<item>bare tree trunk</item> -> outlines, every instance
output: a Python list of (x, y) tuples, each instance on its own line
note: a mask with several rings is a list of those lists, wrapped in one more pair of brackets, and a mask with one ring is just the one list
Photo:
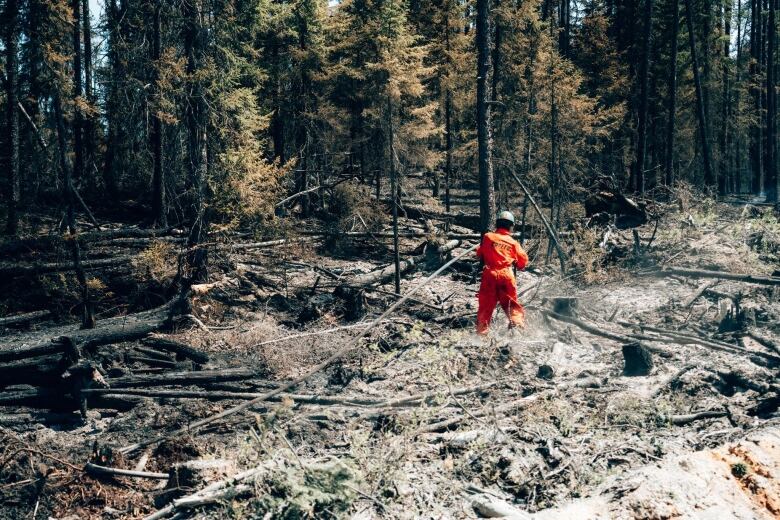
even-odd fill
[[(74, 102), (83, 95), (82, 80), (82, 67), (81, 28), (80, 24), (81, 16), (81, 0), (72, 0), (73, 18), (74, 16), (73, 39), (73, 96)], [(83, 178), (84, 170), (83, 137), (83, 118), (78, 103), (75, 103), (73, 122), (74, 148), (74, 155), (73, 178), (77, 180)]]
[(759, 86), (761, 75), (762, 49), (762, 9), (761, 0), (751, 0), (751, 62), (750, 66), (751, 86), (755, 114), (757, 121), (753, 123), (752, 127), (750, 147), (751, 177), (751, 186), (754, 194), (760, 193), (762, 189), (763, 166), (762, 162), (763, 125), (760, 118), (763, 108), (761, 88)]
[(645, 187), (645, 180), (644, 176), (646, 152), (648, 109), (650, 50), (652, 25), (652, 16), (653, 0), (644, 0), (643, 54), (639, 75), (640, 89), (640, 102), (637, 141), (637, 150), (634, 168), (634, 189), (639, 193), (644, 193)]
[(19, 137), (18, 94), (18, 47), (19, 25), (19, 6), (17, 0), (6, 0), (5, 13), (5, 39), (6, 63), (6, 141), (8, 162), (7, 167), (7, 218), (5, 232), (9, 235), (16, 235), (18, 231), (18, 208), (20, 200), (20, 185), (19, 172), (20, 164), (19, 151), (20, 141)]
[(707, 131), (707, 125), (704, 100), (696, 47), (693, 22), (693, 12), (691, 6), (691, 0), (685, 0), (686, 14), (692, 62), (694, 81), (696, 90), (697, 104), (697, 114), (699, 122), (699, 132), (701, 141), (702, 149), (704, 172), (704, 181), (706, 185), (711, 186), (714, 182), (711, 160), (710, 146)]
[(446, 148), (445, 179), (445, 207), (448, 213), (451, 209), (451, 191), (450, 193), (452, 178), (453, 143), (452, 134), (452, 104), (451, 93), (448, 88), (445, 98), (445, 126)]
[(66, 153), (67, 148), (66, 141), (66, 133), (60, 93), (56, 90), (54, 98), (54, 113), (57, 127), (58, 149), (59, 164), (63, 182), (63, 197), (66, 203), (66, 222), (70, 238), (69, 242), (75, 272), (82, 291), (82, 304), (83, 308), (82, 321), (82, 329), (88, 329), (94, 328), (95, 324), (94, 310), (90, 298), (89, 288), (81, 261), (81, 257), (79, 241), (76, 235), (76, 230), (71, 169), (67, 162)]
[(671, 9), (672, 23), (672, 36), (670, 44), (670, 64), (669, 77), (668, 112), (666, 135), (665, 165), (666, 183), (667, 186), (672, 186), (674, 182), (674, 159), (676, 112), (677, 88), (677, 62), (678, 46), (679, 24), (679, 0), (673, 0)]
[(196, 75), (203, 62), (205, 51), (205, 35), (203, 0), (191, 0), (184, 3), (184, 16), (186, 25), (184, 46), (187, 60), (187, 70), (192, 82), (191, 93), (186, 109), (189, 182), (191, 194), (189, 213), (191, 228), (187, 243), (189, 251), (187, 257), (188, 271), (182, 280), (182, 290), (180, 294), (180, 304), (185, 305), (191, 285), (205, 279), (207, 274), (207, 249), (202, 244), (207, 232), (205, 209), (205, 182), (208, 166), (207, 139), (207, 116), (204, 89)]
[(394, 275), (395, 293), (400, 295), (400, 285), (401, 273), (399, 249), (398, 222), (398, 206), (400, 202), (397, 174), (395, 163), (394, 134), (392, 104), (390, 97), (388, 95), (387, 104), (387, 115), (389, 135), (388, 138), (388, 146), (391, 189), (392, 220), (393, 234)]
[(722, 65), (723, 69), (722, 88), (722, 121), (720, 137), (720, 170), (718, 178), (718, 193), (722, 195), (726, 194), (730, 186), (729, 178), (731, 173), (730, 170), (730, 145), (731, 133), (729, 129), (731, 122), (730, 111), (731, 113), (730, 66), (730, 47), (732, 7), (731, 0), (725, 0), (723, 7), (723, 54)]
[(480, 226), (483, 233), (488, 231), (493, 223), (495, 212), (495, 201), (492, 158), (492, 144), (490, 114), (490, 105), (487, 98), (488, 94), (488, 79), (490, 68), (490, 63), (489, 0), (477, 0), (476, 34), (477, 52), (477, 124), (478, 158), (480, 193)]
[[(152, 211), (155, 224), (160, 227), (167, 227), (167, 213), (165, 201), (165, 183), (163, 166), (162, 122), (157, 113), (158, 107), (154, 105), (154, 112), (152, 116), (152, 124), (149, 138), (151, 142), (153, 158), (152, 193)], [(153, 9), (152, 45), (153, 79), (154, 90), (158, 103), (161, 93), (159, 83), (159, 73), (157, 69), (160, 65), (161, 53), (161, 4), (156, 4)]]
[(106, 116), (107, 132), (107, 143), (103, 167), (103, 180), (108, 198), (112, 200), (116, 200), (118, 192), (115, 170), (118, 143), (121, 142), (121, 124), (119, 120), (119, 90), (118, 85), (124, 82), (124, 69), (119, 52), (119, 27), (122, 16), (116, 0), (110, 0), (106, 8), (107, 12), (109, 41), (108, 55), (111, 67), (112, 79), (108, 87)]
[[(735, 70), (736, 70), (735, 79), (735, 89), (734, 96), (733, 111), (735, 111), (738, 117), (741, 113), (741, 88), (737, 88), (741, 85), (742, 79), (742, 4), (741, 0), (737, 0), (737, 38)], [(736, 132), (734, 137), (735, 143), (734, 152), (732, 155), (732, 178), (731, 190), (735, 193), (741, 193), (742, 189), (742, 137), (741, 132)]]
[(778, 202), (777, 167), (776, 116), (775, 56), (776, 34), (776, 0), (769, 0), (769, 16), (767, 24), (766, 101), (766, 128), (764, 189), (768, 202)]
[[(93, 91), (92, 52), (92, 43), (91, 20), (89, 6), (89, 0), (82, 0), (83, 45), (84, 53), (84, 91), (87, 102), (94, 106), (95, 100)], [(85, 160), (84, 166), (86, 178), (91, 187), (93, 178), (92, 171), (94, 166), (97, 136), (96, 122), (93, 116), (89, 116), (83, 123), (83, 128)]]
[[(497, 14), (493, 20), (494, 28), (493, 49), (492, 56), (491, 91), (489, 102), (493, 108), (497, 106), (498, 94), (498, 86), (500, 78), (501, 44), (501, 37), (502, 39), (500, 20)], [(498, 205), (502, 206), (503, 196), (504, 198), (501, 167), (494, 166), (494, 187)], [(491, 138), (496, 135), (496, 127), (497, 123), (496, 112), (491, 112)], [(493, 11), (499, 10), (500, 0), (494, 0)]]
[[(451, 209), (451, 193), (453, 149), (452, 126), (452, 96), (451, 87), (448, 80), (445, 96), (445, 127), (446, 149), (445, 184), (445, 208), (448, 213)], [(448, 68), (448, 73), (451, 73), (452, 62), (450, 56), (451, 47), (450, 40), (451, 33), (449, 17), (445, 18), (445, 41), (446, 57)]]

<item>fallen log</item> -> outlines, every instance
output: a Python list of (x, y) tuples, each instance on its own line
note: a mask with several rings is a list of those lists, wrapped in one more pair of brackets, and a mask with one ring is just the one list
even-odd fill
[[(65, 337), (79, 348), (89, 350), (104, 345), (136, 340), (160, 329), (167, 325), (172, 302), (163, 306), (131, 315), (116, 317), (101, 321), (98, 328), (74, 330)], [(0, 362), (18, 360), (50, 354), (63, 352), (65, 343), (60, 337), (31, 346), (0, 345)]]
[[(55, 263), (34, 263), (30, 264), (8, 263), (0, 264), (0, 277), (7, 278), (26, 276), (35, 276), (45, 274), (60, 272), (68, 272), (75, 269), (74, 264), (69, 262)], [(84, 270), (90, 270), (115, 267), (129, 265), (135, 256), (126, 255), (117, 257), (83, 261), (79, 263)]]
[(533, 517), (523, 511), (498, 498), (483, 495), (472, 500), (472, 508), (481, 516), (487, 518), (501, 518), (509, 520), (529, 520)]
[(91, 463), (87, 463), (84, 468), (84, 471), (88, 474), (94, 476), (105, 476), (120, 477), (139, 478), (163, 480), (168, 480), (170, 474), (164, 473), (160, 473), (141, 471), (129, 470), (125, 469), (102, 466)]
[(594, 325), (573, 317), (561, 315), (547, 310), (542, 310), (542, 313), (557, 320), (572, 324), (591, 334), (602, 337), (625, 344), (637, 343), (651, 352), (656, 353), (664, 357), (670, 357), (672, 354), (665, 349), (648, 344), (644, 342), (638, 342), (633, 338), (612, 332), (604, 330)]
[(209, 355), (193, 347), (183, 343), (156, 335), (152, 335), (141, 340), (143, 344), (152, 347), (177, 354), (177, 358), (187, 358), (199, 364), (205, 364), (209, 362)]
[(39, 386), (56, 386), (62, 382), (62, 376), (65, 372), (70, 364), (69, 360), (64, 356), (60, 354), (55, 354), (46, 356), (7, 363), (0, 366), (0, 387), (21, 384), (28, 384), (33, 383)]
[(677, 426), (683, 426), (699, 420), (711, 418), (717, 418), (724, 417), (728, 415), (726, 411), (716, 410), (709, 410), (691, 414), (679, 415), (672, 415), (668, 417), (670, 423)]
[[(408, 218), (429, 220), (432, 219), (453, 223), (459, 226), (477, 231), (480, 231), (480, 224), (479, 215), (456, 213), (450, 213), (430, 210), (426, 207), (405, 203), (399, 208), (401, 212), (405, 213)], [(393, 204), (390, 200), (387, 204)]]
[[(66, 236), (58, 234), (49, 235), (13, 239), (0, 242), (0, 256), (23, 254), (32, 251), (40, 251), (53, 248), (57, 244), (63, 244)], [(179, 234), (178, 230), (172, 228), (162, 229), (123, 228), (88, 232), (78, 234), (78, 239), (83, 242), (100, 241), (105, 241), (120, 238), (142, 238), (161, 237), (173, 234)]]
[[(129, 454), (139, 449), (156, 444), (174, 436), (183, 434), (246, 410), (270, 398), (283, 393), (306, 381), (355, 349), (359, 343), (373, 328), (384, 320), (405, 302), (405, 298), (401, 298), (373, 321), (346, 345), (315, 366), (311, 368), (302, 375), (287, 383), (256, 398), (200, 420), (194, 422), (187, 426), (159, 436), (126, 446), (119, 450), (124, 454)], [(409, 291), (405, 296), (409, 298), (422, 289), (458, 260), (476, 249), (476, 245), (470, 247), (443, 265)]]
[(720, 271), (700, 270), (673, 267), (669, 267), (647, 273), (651, 276), (663, 277), (674, 275), (695, 278), (712, 278), (767, 285), (780, 285), (780, 277), (767, 276), (748, 274), (740, 274)]
[(661, 334), (663, 338), (654, 338), (645, 336), (644, 339), (652, 341), (665, 341), (684, 345), (695, 344), (716, 350), (752, 356), (756, 356), (776, 362), (780, 363), (780, 356), (756, 350), (749, 350), (740, 346), (714, 340), (706, 339), (696, 336), (675, 331), (671, 331), (656, 327), (647, 325), (636, 325), (623, 321), (619, 321), (618, 324), (628, 327), (636, 327)]
[[(437, 311), (443, 312), (443, 308), (419, 299), (409, 298), (408, 301), (412, 302)], [(386, 291), (376, 288), (369, 288), (368, 291), (377, 293), (397, 298), (401, 298), (402, 296), (390, 291)]]
[(175, 362), (175, 359), (163, 352), (150, 348), (137, 346), (133, 349), (138, 352), (145, 355), (145, 356), (165, 361)]
[(63, 399), (69, 399), (61, 389), (45, 388), (26, 388), (24, 389), (17, 389), (0, 393), (0, 406), (13, 406), (50, 407), (51, 404), (60, 405)]
[(6, 327), (10, 325), (16, 325), (24, 323), (28, 323), (34, 321), (48, 317), (51, 313), (45, 309), (41, 311), (37, 311), (0, 318), (0, 327)]
[(151, 374), (124, 376), (115, 378), (106, 379), (110, 389), (117, 388), (180, 385), (201, 385), (221, 382), (242, 380), (255, 378), (261, 375), (259, 371), (249, 368), (231, 368), (227, 369), (206, 370), (191, 372), (168, 372), (157, 374)]
[(683, 303), (682, 307), (685, 309), (690, 308), (694, 304), (696, 300), (700, 297), (708, 290), (719, 282), (716, 280), (713, 280), (702, 283), (692, 295)]
[[(342, 283), (338, 288), (361, 288), (375, 284), (382, 284), (390, 281), (394, 279), (395, 268), (394, 263), (380, 269), (356, 276)], [(416, 265), (414, 257), (400, 262), (400, 270), (401, 274), (411, 271)]]
[(127, 247), (147, 247), (154, 243), (160, 242), (174, 244), (180, 244), (186, 241), (186, 237), (164, 236), (156, 236), (158, 237), (136, 238), (114, 238), (96, 241), (92, 243), (94, 246), (107, 247), (114, 247), (118, 246)]
[(181, 509), (190, 508), (194, 506), (212, 502), (218, 498), (224, 496), (224, 492), (241, 485), (241, 482), (250, 479), (263, 472), (268, 471), (271, 465), (266, 462), (264, 464), (222, 480), (211, 484), (196, 492), (181, 498), (173, 500), (173, 503), (161, 509), (150, 515), (146, 516), (143, 520), (160, 520), (167, 517)]
[(78, 423), (83, 420), (78, 414), (72, 413), (39, 412), (33, 413), (0, 414), (0, 426), (4, 427), (27, 426), (37, 424), (57, 425)]
[(449, 429), (457, 425), (464, 420), (468, 418), (476, 418), (476, 419), (490, 415), (495, 415), (512, 412), (518, 409), (523, 408), (540, 399), (550, 394), (552, 391), (530, 395), (498, 406), (483, 410), (460, 415), (447, 419), (425, 425), (417, 429), (414, 434), (416, 436), (425, 433), (437, 432)]
[(684, 374), (696, 367), (693, 365), (686, 365), (676, 372), (671, 376), (659, 385), (657, 389), (652, 392), (651, 397), (655, 398), (659, 396), (667, 387), (671, 387), (677, 383)]
[(136, 363), (140, 363), (148, 366), (155, 367), (174, 369), (178, 367), (177, 362), (170, 360), (165, 360), (153, 357), (147, 357), (131, 354), (127, 354), (125, 357), (125, 361), (129, 364)]

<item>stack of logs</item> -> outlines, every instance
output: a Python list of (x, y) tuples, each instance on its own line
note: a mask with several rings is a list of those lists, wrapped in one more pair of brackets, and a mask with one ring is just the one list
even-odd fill
[[(97, 329), (76, 331), (66, 336), (61, 336), (39, 344), (0, 349), (0, 407), (15, 407), (22, 406), (49, 410), (56, 413), (79, 411), (84, 419), (89, 408), (126, 410), (136, 405), (142, 397), (163, 397), (169, 392), (181, 391), (181, 387), (190, 386), (204, 387), (225, 382), (257, 378), (259, 371), (249, 368), (210, 369), (208, 354), (191, 346), (155, 333), (168, 325), (169, 306), (159, 308), (130, 316), (103, 321)], [(14, 415), (0, 415), (0, 423), (14, 423)]]

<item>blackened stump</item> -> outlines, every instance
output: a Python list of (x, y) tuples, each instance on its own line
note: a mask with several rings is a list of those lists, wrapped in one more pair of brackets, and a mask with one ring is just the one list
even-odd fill
[(649, 374), (653, 367), (653, 363), (651, 353), (643, 346), (639, 343), (630, 343), (622, 345), (622, 351), (625, 363), (623, 373), (626, 376), (644, 376)]

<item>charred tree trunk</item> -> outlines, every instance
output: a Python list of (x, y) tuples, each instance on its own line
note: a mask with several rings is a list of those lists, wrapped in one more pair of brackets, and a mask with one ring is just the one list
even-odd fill
[(396, 294), (400, 295), (400, 285), (401, 273), (399, 247), (398, 224), (398, 207), (400, 203), (399, 189), (395, 161), (394, 135), (393, 120), (393, 110), (392, 101), (388, 95), (387, 104), (387, 110), (388, 128), (389, 132), (388, 139), (389, 165), (390, 171), (392, 215), (393, 239), (394, 270), (394, 282)]
[(445, 210), (450, 213), (451, 207), (451, 191), (450, 193), (452, 179), (453, 157), (452, 119), (452, 104), (451, 93), (448, 89), (445, 96), (445, 128), (446, 150), (445, 175)]
[[(82, 22), (84, 62), (84, 92), (86, 101), (92, 106), (94, 106), (95, 100), (93, 89), (93, 71), (91, 19), (89, 7), (89, 0), (82, 0)], [(89, 116), (83, 123), (83, 133), (85, 158), (84, 163), (86, 178), (90, 180), (90, 186), (94, 178), (91, 173), (94, 167), (97, 137), (97, 133), (96, 122), (93, 116)]]
[(677, 88), (677, 62), (678, 46), (679, 24), (679, 0), (672, 0), (671, 9), (672, 35), (670, 43), (670, 59), (669, 82), (668, 107), (668, 116), (666, 134), (665, 167), (666, 182), (667, 186), (672, 186), (674, 182), (674, 159), (676, 112)]
[(762, 188), (762, 174), (763, 167), (762, 160), (763, 124), (760, 119), (763, 107), (761, 90), (759, 86), (761, 78), (762, 46), (762, 7), (761, 0), (751, 0), (751, 30), (750, 39), (751, 61), (750, 65), (751, 89), (754, 110), (757, 121), (752, 124), (750, 145), (751, 187), (754, 194), (760, 193)]
[(764, 189), (768, 202), (778, 202), (777, 167), (776, 115), (775, 55), (776, 35), (776, 21), (775, 16), (777, 0), (769, 0), (769, 15), (767, 23), (767, 43), (766, 82), (766, 124)]
[(5, 13), (6, 86), (6, 136), (7, 158), (7, 209), (6, 234), (16, 235), (18, 230), (18, 208), (20, 200), (20, 183), (19, 176), (20, 162), (19, 151), (20, 141), (19, 137), (18, 94), (18, 51), (19, 21), (19, 6), (17, 0), (6, 0)]
[(637, 150), (634, 168), (634, 189), (639, 193), (644, 193), (645, 185), (644, 173), (645, 167), (647, 132), (648, 108), (649, 82), (650, 47), (651, 41), (653, 0), (644, 0), (643, 52), (641, 65), (639, 73), (640, 91), (640, 98), (639, 115), (637, 139)]
[[(84, 172), (83, 131), (83, 119), (78, 101), (83, 95), (82, 72), (81, 25), (80, 26), (81, 14), (81, 0), (73, 0), (72, 5), (74, 21), (73, 34), (73, 90), (74, 110), (73, 119), (74, 151), (73, 179), (79, 180), (83, 178)], [(66, 185), (66, 191), (69, 187)]]
[(186, 271), (183, 277), (179, 302), (186, 308), (191, 285), (206, 279), (207, 249), (201, 245), (207, 235), (207, 226), (205, 210), (205, 179), (208, 167), (207, 138), (207, 116), (204, 89), (196, 75), (203, 62), (205, 51), (205, 35), (203, 4), (202, 0), (192, 0), (184, 3), (184, 15), (186, 26), (184, 44), (187, 63), (187, 71), (192, 81), (190, 98), (187, 104), (186, 112), (188, 171), (190, 196), (188, 212), (191, 226), (187, 244), (188, 250)]
[(477, 121), (478, 159), (480, 194), (480, 226), (483, 233), (488, 231), (493, 223), (495, 211), (495, 201), (492, 158), (492, 143), (490, 113), (490, 105), (487, 98), (488, 94), (488, 83), (490, 67), (490, 57), (489, 6), (490, 0), (477, 0), (476, 35), (477, 53)]
[[(445, 177), (445, 210), (450, 213), (451, 205), (450, 193), (452, 178), (453, 159), (452, 116), (452, 95), (450, 83), (448, 82), (452, 80), (448, 77), (445, 95), (445, 128), (446, 150)], [(448, 68), (448, 72), (451, 72), (452, 63), (450, 57), (451, 46), (450, 45), (450, 36), (451, 32), (449, 18), (445, 19), (445, 45)]]
[[(494, 31), (492, 59), (491, 84), (491, 92), (489, 102), (492, 107), (497, 106), (498, 94), (498, 88), (500, 77), (501, 47), (501, 40), (502, 38), (500, 20), (497, 14), (494, 20)], [(494, 167), (494, 188), (497, 195), (497, 203), (501, 208), (504, 195), (502, 184), (502, 177), (501, 168)], [(491, 113), (491, 139), (496, 133), (496, 120), (495, 113)], [(493, 10), (498, 10), (500, 2), (500, 0), (494, 0), (494, 5)]]
[(87, 329), (94, 328), (95, 324), (94, 311), (90, 299), (90, 295), (85, 273), (81, 261), (80, 243), (76, 237), (76, 230), (71, 169), (67, 162), (66, 154), (67, 150), (65, 125), (60, 94), (56, 90), (54, 100), (54, 113), (57, 127), (58, 149), (59, 164), (63, 182), (63, 198), (66, 204), (66, 222), (70, 237), (69, 241), (74, 269), (82, 291), (82, 304), (83, 308), (82, 321), (82, 328)]
[[(157, 112), (158, 107), (154, 106), (153, 110), (150, 137), (153, 158), (152, 191), (152, 211), (155, 225), (161, 227), (167, 227), (167, 214), (165, 200), (165, 185), (163, 165), (162, 122)], [(155, 94), (158, 102), (161, 95), (159, 83), (159, 70), (161, 55), (161, 7), (159, 3), (154, 6), (152, 29), (152, 40), (153, 82)]]
[[(735, 83), (734, 102), (732, 111), (736, 111), (737, 115), (741, 114), (741, 102), (740, 98), (741, 90), (740, 86), (742, 81), (742, 0), (737, 0), (737, 38), (735, 70)], [(731, 177), (732, 181), (730, 188), (734, 193), (741, 193), (742, 189), (742, 144), (743, 140), (741, 132), (735, 132), (734, 139), (735, 146), (732, 156), (732, 173)]]
[(107, 143), (102, 175), (106, 193), (109, 199), (116, 200), (118, 191), (115, 172), (116, 166), (117, 147), (121, 139), (121, 125), (119, 121), (119, 85), (124, 82), (124, 69), (119, 51), (119, 30), (122, 14), (116, 0), (110, 0), (106, 8), (107, 12), (109, 47), (108, 53), (113, 81), (108, 84), (106, 118), (107, 130)]
[(731, 136), (730, 125), (731, 99), (730, 48), (732, 7), (731, 0), (726, 0), (723, 6), (723, 49), (722, 66), (723, 70), (722, 87), (721, 113), (722, 121), (720, 137), (720, 166), (718, 178), (718, 191), (719, 195), (725, 195), (729, 189), (731, 184), (729, 180), (730, 176), (730, 142)]
[(691, 5), (691, 0), (685, 0), (686, 16), (691, 54), (694, 80), (696, 90), (697, 104), (697, 114), (699, 125), (699, 132), (701, 141), (704, 171), (704, 183), (709, 186), (713, 184), (714, 180), (711, 162), (711, 157), (709, 140), (707, 132), (707, 126), (704, 95), (702, 85), (699, 69), (696, 45), (695, 40), (693, 18), (693, 11)]

